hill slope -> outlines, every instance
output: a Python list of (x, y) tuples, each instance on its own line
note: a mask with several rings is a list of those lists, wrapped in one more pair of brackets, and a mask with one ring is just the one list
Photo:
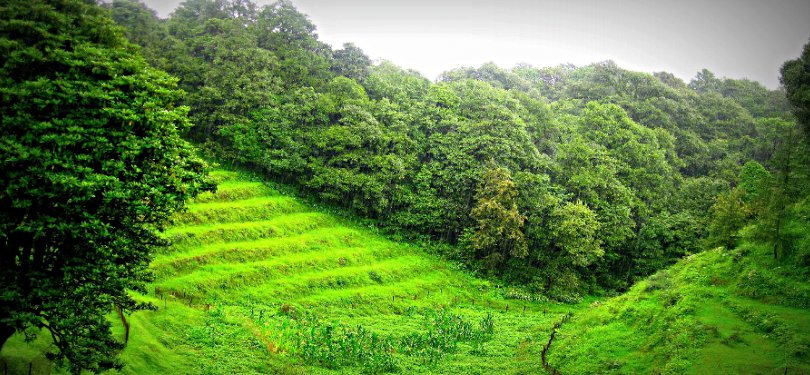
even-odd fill
[[(414, 245), (392, 241), (361, 225), (335, 216), (236, 171), (218, 170), (212, 173), (219, 181), (219, 192), (198, 197), (165, 234), (175, 244), (154, 258), (152, 265), (156, 278), (148, 294), (135, 297), (156, 304), (157, 310), (137, 313), (127, 318), (130, 329), (129, 343), (122, 354), (125, 374), (162, 373), (182, 374), (399, 372), (406, 373), (545, 373), (540, 356), (553, 328), (569, 311), (575, 314), (559, 328), (548, 354), (550, 365), (564, 374), (609, 373), (755, 373), (759, 374), (810, 373), (810, 287), (796, 270), (773, 263), (768, 249), (748, 244), (730, 252), (720, 249), (693, 255), (635, 285), (623, 295), (586, 306), (531, 302), (534, 298), (505, 290), (469, 275)], [(18, 334), (4, 347), (0, 360), (8, 365), (10, 374), (27, 374), (29, 365), (35, 374), (61, 372), (43, 357), (50, 339), (42, 335), (31, 345)], [(116, 333), (123, 340), (125, 331), (117, 314), (109, 314)]]
[[(157, 279), (149, 287), (150, 294), (136, 297), (156, 304), (158, 310), (137, 313), (127, 318), (131, 328), (127, 347), (122, 355), (126, 365), (121, 373), (201, 373), (216, 374), (280, 372), (284, 373), (357, 372), (391, 371), (453, 373), (542, 372), (540, 352), (552, 325), (570, 307), (502, 298), (505, 293), (488, 282), (472, 277), (413, 245), (391, 241), (359, 225), (328, 214), (245, 175), (221, 169), (212, 174), (219, 182), (218, 193), (199, 196), (177, 219), (177, 224), (164, 234), (174, 245), (154, 258), (152, 266)], [(35, 345), (25, 345), (19, 334), (3, 349), (3, 361), (11, 364), (10, 372), (26, 373), (31, 362), (35, 373), (49, 373), (53, 367), (40, 354), (49, 341), (41, 335)], [(110, 314), (117, 334), (123, 339), (124, 330), (118, 315)]]
[(706, 373), (729, 374), (810, 374), (810, 286), (801, 271), (773, 261), (768, 248), (747, 244), (732, 251), (718, 249), (693, 255), (635, 285), (625, 294), (582, 310), (558, 331), (548, 361), (566, 374), (615, 373), (626, 374), (641, 373), (697, 374)]

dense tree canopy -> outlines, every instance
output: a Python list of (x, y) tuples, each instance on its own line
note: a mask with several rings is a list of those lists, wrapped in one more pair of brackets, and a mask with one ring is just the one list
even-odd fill
[[(285, 0), (257, 9), (242, 1), (197, 0), (185, 3), (166, 23), (153, 19), (160, 33), (168, 32), (179, 47), (164, 50), (163, 56), (181, 54), (154, 62), (172, 61), (166, 69), (180, 77), (180, 85), (187, 89), (200, 140), (211, 141), (208, 148), (224, 158), (252, 166), (321, 199), (377, 220), (389, 229), (444, 241), (461, 248), (453, 252), (472, 266), (562, 299), (595, 290), (627, 288), (633, 281), (709, 244), (729, 243), (723, 233), (736, 232), (752, 215), (727, 228), (713, 224), (712, 214), (733, 213), (735, 203), (751, 204), (736, 192), (742, 173), (749, 184), (745, 163), (754, 161), (771, 173), (781, 165), (796, 165), (798, 158), (785, 156), (794, 121), (783, 93), (751, 81), (721, 78), (704, 69), (689, 84), (666, 72), (650, 74), (625, 70), (610, 61), (579, 67), (571, 65), (537, 68), (524, 64), (508, 70), (491, 63), (447, 71), (437, 83), (385, 61), (372, 65), (362, 51), (351, 43), (334, 50), (318, 40), (314, 25)], [(219, 46), (227, 46), (229, 56), (204, 58), (205, 50), (221, 54)], [(155, 38), (137, 37), (147, 51)], [(121, 20), (131, 32), (142, 29)], [(771, 190), (772, 186), (756, 185), (755, 189)], [(800, 168), (792, 167), (790, 175), (796, 177)], [(760, 202), (758, 207), (777, 204)]]
[(35, 2), (6, 0), (0, 10), (0, 158), (0, 236), (4, 244), (0, 261), (0, 346), (17, 330), (32, 339), (43, 327), (51, 333), (55, 346), (52, 358), (68, 361), (73, 374), (85, 369), (95, 371), (120, 366), (115, 356), (124, 345), (112, 338), (106, 314), (115, 306), (125, 312), (149, 307), (133, 300), (127, 291), (142, 291), (150, 276), (147, 268), (152, 250), (163, 243), (157, 235), (172, 214), (208, 184), (202, 178), (204, 165), (180, 134), (189, 124), (186, 107), (174, 106), (182, 96), (175, 79), (148, 66), (105, 12), (94, 4), (78, 0)]

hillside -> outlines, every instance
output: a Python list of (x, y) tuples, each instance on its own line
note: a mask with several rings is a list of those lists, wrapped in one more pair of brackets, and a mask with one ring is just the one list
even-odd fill
[[(255, 3), (250, 0), (186, 0), (164, 19), (140, 0), (7, 1), (0, 5), (0, 312), (0, 370), (1, 374), (94, 373), (154, 374), (363, 373), (544, 373), (557, 374), (810, 373), (810, 45), (779, 69), (781, 87), (774, 91), (753, 80), (722, 77), (704, 68), (688, 83), (671, 73), (627, 70), (611, 60), (582, 65), (500, 67), (493, 63), (447, 70), (434, 80), (387, 60), (374, 61), (353, 43), (333, 47), (317, 34), (317, 26), (289, 0)], [(240, 168), (210, 167), (204, 157)]]
[[(157, 255), (151, 265), (157, 279), (148, 287), (149, 295), (136, 295), (136, 299), (154, 303), (158, 310), (135, 313), (127, 319), (131, 327), (129, 342), (123, 353), (126, 374), (167, 373), (196, 373), (217, 374), (285, 372), (296, 373), (389, 371), (451, 373), (540, 372), (540, 352), (552, 325), (571, 307), (502, 298), (503, 292), (488, 282), (473, 277), (413, 245), (388, 240), (374, 231), (317, 209), (293, 196), (284, 194), (244, 174), (220, 169), (211, 174), (219, 181), (218, 192), (201, 195), (177, 219), (177, 223), (164, 234), (175, 243), (169, 250)], [(35, 374), (49, 373), (51, 365), (44, 359), (40, 350), (48, 344), (44, 333), (33, 347), (25, 344), (18, 333), (4, 348), (1, 361), (11, 364), (10, 373), (27, 373), (30, 361)], [(123, 339), (124, 331), (116, 314), (111, 314), (117, 338)]]
[(594, 304), (581, 311), (559, 330), (551, 350), (549, 362), (566, 374), (616, 373), (621, 374), (649, 373), (688, 374), (810, 374), (810, 288), (807, 283), (807, 275), (796, 269), (773, 261), (768, 247), (745, 244), (730, 252), (721, 248), (690, 256), (638, 283), (626, 293), (618, 297)]
[[(636, 284), (626, 293), (615, 298), (576, 305), (529, 302), (531, 296), (508, 291), (471, 276), (414, 245), (392, 241), (353, 221), (336, 216), (244, 173), (221, 169), (212, 172), (219, 190), (199, 196), (164, 234), (174, 245), (156, 257), (150, 266), (156, 276), (148, 295), (136, 295), (137, 300), (152, 302), (158, 309), (129, 315), (130, 339), (122, 355), (125, 374), (164, 373), (331, 373), (354, 372), (451, 373), (544, 373), (540, 355), (554, 325), (569, 311), (574, 315), (559, 328), (548, 354), (550, 364), (564, 374), (611, 373), (704, 373), (708, 367), (720, 373), (810, 373), (807, 349), (810, 344), (810, 290), (798, 270), (775, 264), (767, 248), (746, 244), (732, 251), (718, 249), (692, 255)], [(27, 374), (29, 363), (34, 374), (60, 373), (42, 354), (50, 344), (46, 334), (29, 346), (18, 333), (3, 349), (1, 361), (9, 364), (9, 374)], [(124, 330), (117, 315), (109, 314), (117, 337), (123, 340)]]
[(412, 233), (451, 245), (453, 254), (442, 254), (477, 270), (552, 299), (569, 301), (604, 291), (618, 293), (682, 257), (705, 249), (703, 243), (710, 235), (720, 241), (726, 233), (710, 232), (715, 197), (729, 193), (737, 184), (743, 165), (753, 161), (773, 175), (786, 166), (783, 155), (797, 128), (785, 94), (752, 81), (725, 78), (703, 69), (688, 83), (666, 72), (650, 73), (629, 70), (612, 61), (545, 67), (522, 64), (508, 70), (493, 63), (447, 70), (436, 81), (388, 61), (373, 62), (357, 45), (331, 46), (319, 37), (316, 24), (288, 0), (259, 5), (248, 1), (188, 0), (166, 19), (160, 19), (146, 5), (130, 0), (116, 0), (106, 6), (129, 40), (139, 45), (149, 63), (177, 77), (179, 86), (189, 94), (180, 103), (189, 107), (192, 126), (186, 134), (220, 159), (252, 167), (273, 180), (285, 182), (327, 204), (345, 209), (391, 231)]

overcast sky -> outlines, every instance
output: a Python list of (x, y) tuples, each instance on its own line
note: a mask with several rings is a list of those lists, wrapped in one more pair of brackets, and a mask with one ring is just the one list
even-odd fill
[[(490, 60), (507, 69), (522, 61), (538, 67), (570, 63), (579, 66), (610, 59), (623, 68), (648, 72), (669, 71), (688, 82), (703, 67), (722, 77), (754, 79), (771, 88), (779, 87), (778, 70), (784, 61), (798, 57), (802, 47), (810, 38), (810, 0), (674, 0), (670, 1), (632, 0), (551, 1), (507, 0), (395, 0), (293, 0), (294, 4), (314, 22), (321, 40), (338, 49), (344, 42), (353, 42), (373, 59), (387, 59), (403, 67), (417, 70), (433, 80), (443, 71), (462, 66), (478, 66)], [(145, 0), (146, 4), (166, 18), (181, 0)], [(259, 5), (273, 2), (258, 0)]]

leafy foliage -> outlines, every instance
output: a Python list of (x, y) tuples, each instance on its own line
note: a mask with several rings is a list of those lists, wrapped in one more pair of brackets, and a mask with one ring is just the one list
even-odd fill
[(148, 66), (103, 10), (84, 1), (36, 2), (10, 1), (1, 6), (4, 16), (0, 23), (0, 89), (3, 93), (0, 105), (0, 172), (0, 202), (4, 208), (0, 217), (0, 237), (5, 242), (0, 270), (0, 324), (3, 344), (13, 331), (24, 332), (32, 340), (39, 328), (48, 328), (55, 344), (54, 360), (67, 361), (73, 373), (121, 367), (115, 356), (124, 345), (112, 338), (106, 314), (114, 305), (125, 313), (150, 307), (129, 297), (128, 290), (142, 291), (150, 276), (147, 269), (153, 250), (164, 243), (157, 236), (174, 212), (182, 208), (185, 201), (208, 187), (202, 176), (204, 164), (179, 133), (189, 126), (186, 107), (175, 107), (182, 94), (173, 78)]
[(780, 79), (785, 88), (788, 99), (793, 106), (793, 111), (799, 122), (804, 126), (805, 134), (810, 135), (810, 42), (804, 46), (801, 56), (797, 59), (785, 62), (781, 69), (781, 75)]
[(508, 170), (498, 167), (489, 169), (483, 174), (476, 196), (476, 202), (470, 213), (471, 217), (477, 221), (477, 226), (468, 239), (474, 259), (483, 259), (490, 269), (500, 269), (509, 257), (524, 258), (528, 255), (528, 249), (522, 229), (526, 218), (518, 212), (516, 201), (517, 192)]
[[(198, 127), (194, 133), (220, 155), (254, 166), (309, 193), (385, 223), (390, 228), (422, 234), (454, 244), (462, 240), (470, 250), (458, 254), (514, 281), (527, 283), (546, 293), (554, 289), (625, 288), (634, 280), (699, 249), (711, 227), (714, 239), (729, 239), (746, 221), (709, 223), (714, 196), (728, 192), (735, 185), (742, 166), (751, 159), (772, 170), (781, 145), (789, 141), (790, 115), (781, 94), (750, 81), (719, 78), (704, 69), (688, 85), (663, 71), (652, 75), (624, 70), (609, 61), (582, 67), (566, 66), (539, 69), (524, 64), (509, 71), (492, 64), (446, 72), (438, 84), (384, 62), (372, 67), (362, 51), (352, 44), (333, 51), (318, 40), (314, 25), (285, 0), (259, 9), (248, 2), (198, 0), (185, 4), (166, 23), (151, 21), (158, 31), (164, 26), (178, 47), (167, 49), (168, 70), (179, 76)], [(491, 162), (510, 172), (515, 193), (482, 196)], [(559, 225), (585, 219), (599, 234), (580, 236), (583, 246), (560, 240)], [(129, 27), (131, 36), (153, 51), (155, 38), (136, 24)], [(576, 252), (580, 259), (566, 258)]]
[(306, 318), (292, 323), (294, 327), (291, 331), (292, 340), (297, 341), (295, 348), (295, 355), (300, 356), (305, 362), (316, 364), (329, 369), (338, 369), (346, 367), (360, 368), (363, 372), (374, 373), (396, 372), (400, 370), (396, 354), (418, 357), (423, 362), (429, 365), (435, 365), (445, 356), (456, 351), (457, 345), (461, 342), (471, 342), (478, 345), (490, 340), (495, 331), (494, 317), (489, 313), (481, 319), (477, 327), (463, 317), (444, 310), (424, 309), (421, 314), (425, 331), (411, 333), (402, 337), (383, 336), (370, 331), (361, 325), (351, 327), (338, 323), (325, 323), (316, 319)]
[[(190, 92), (188, 101), (198, 127), (193, 133), (217, 155), (246, 164), (332, 204), (341, 205), (383, 224), (386, 228), (463, 246), (447, 254), (468, 260), (471, 266), (516, 283), (531, 285), (536, 292), (573, 296), (601, 289), (622, 290), (633, 281), (702, 248), (707, 237), (714, 197), (732, 190), (745, 163), (753, 160), (772, 172), (783, 144), (789, 144), (791, 121), (788, 104), (780, 91), (770, 91), (755, 82), (720, 78), (704, 69), (688, 84), (663, 71), (654, 75), (624, 70), (610, 61), (579, 67), (568, 65), (541, 69), (524, 64), (507, 71), (491, 63), (447, 71), (437, 83), (387, 62), (372, 65), (361, 50), (350, 43), (334, 51), (318, 40), (315, 26), (286, 0), (260, 8), (241, 1), (195, 0), (184, 5), (164, 23), (155, 23), (157, 29), (164, 27), (179, 46), (164, 53), (172, 63), (165, 68), (180, 77), (180, 85)], [(745, 226), (742, 222), (719, 235), (720, 226), (714, 226), (717, 239)], [(147, 34), (142, 36), (145, 51), (154, 48)], [(129, 33), (147, 32), (134, 24)]]
[(597, 236), (600, 226), (595, 213), (581, 202), (569, 203), (555, 210), (552, 214), (556, 219), (557, 225), (553, 228), (552, 235), (569, 263), (576, 266), (589, 266), (604, 254), (600, 241)]

